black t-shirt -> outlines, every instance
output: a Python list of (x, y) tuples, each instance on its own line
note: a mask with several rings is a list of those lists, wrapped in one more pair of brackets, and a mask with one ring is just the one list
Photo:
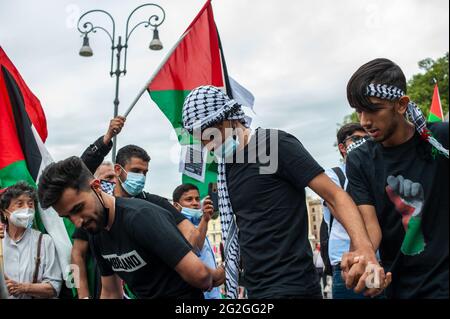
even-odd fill
[[(238, 158), (244, 154), (244, 160), (237, 163), (227, 164), (226, 168), (228, 189), (232, 206), (239, 230), (239, 239), (244, 277), (250, 298), (269, 298), (279, 296), (317, 296), (321, 294), (318, 280), (313, 263), (312, 252), (308, 237), (308, 218), (305, 200), (305, 187), (318, 175), (324, 171), (295, 137), (285, 132), (276, 130), (265, 130), (259, 128), (243, 151), (236, 154)], [(265, 154), (272, 154), (270, 164)], [(264, 145), (268, 147), (267, 152)]]
[[(379, 143), (369, 141), (351, 153), (347, 160), (347, 174), (349, 181), (348, 191), (357, 205), (370, 205), (375, 207), (382, 232), (382, 240), (380, 246), (380, 257), (385, 267), (393, 272), (393, 282), (387, 292), (389, 297), (396, 298), (449, 298), (449, 265), (448, 261), (449, 249), (449, 164), (448, 159), (441, 155), (432, 156), (432, 150), (430, 144), (422, 140), (416, 132), (414, 137), (402, 145), (386, 148)], [(416, 218), (412, 218), (406, 221), (408, 232), (402, 222), (402, 216), (396, 209), (392, 201), (398, 202), (398, 198), (391, 199), (387, 192), (387, 177), (401, 175), (406, 179), (422, 185), (424, 193), (424, 197), (421, 220)], [(448, 123), (429, 124), (429, 128), (433, 135), (444, 147), (448, 149), (449, 129)]]
[(93, 248), (102, 276), (110, 276), (116, 273), (139, 298), (187, 298), (191, 299), (204, 298), (201, 290), (193, 287), (184, 281), (174, 269), (182, 258), (191, 251), (191, 247), (177, 228), (173, 218), (167, 211), (151, 203), (137, 199), (116, 198), (115, 211), (115, 218), (110, 231), (103, 230), (98, 234), (90, 236), (90, 243)]
[[(134, 198), (142, 199), (147, 201), (167, 210), (174, 217), (176, 225), (187, 219), (184, 215), (179, 213), (175, 207), (169, 203), (169, 202), (166, 198), (153, 194), (143, 192)], [(88, 232), (81, 228), (76, 228), (72, 236), (72, 239), (77, 239), (87, 241), (89, 240), (89, 236)]]
[(148, 192), (143, 192), (138, 195), (134, 198), (142, 199), (161, 207), (168, 211), (173, 215), (176, 225), (177, 225), (182, 222), (182, 221), (187, 220), (185, 216), (178, 211), (166, 198), (154, 194), (146, 193)]

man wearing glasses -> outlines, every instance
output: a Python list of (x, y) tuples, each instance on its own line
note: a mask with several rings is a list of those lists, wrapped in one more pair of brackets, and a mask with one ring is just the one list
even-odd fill
[[(340, 264), (343, 254), (349, 251), (350, 247), (350, 238), (341, 223), (333, 217), (325, 201), (323, 202), (323, 214), (327, 227), (325, 230), (321, 230), (321, 240), (323, 243), (323, 238), (328, 238), (328, 245), (321, 245), (322, 250), (328, 250), (328, 261), (325, 257), (324, 262), (326, 263), (325, 272), (333, 277), (332, 284), (332, 295), (333, 299), (362, 299), (367, 298), (362, 294), (357, 294), (350, 289), (347, 289), (344, 281), (341, 275), (341, 271)], [(343, 159), (342, 163), (337, 167), (325, 171), (325, 174), (329, 176), (336, 184), (345, 190), (347, 185), (346, 168), (345, 162), (349, 152), (365, 141), (367, 134), (362, 126), (357, 123), (350, 123), (341, 127), (337, 134), (337, 142), (339, 151)], [(322, 255), (326, 256), (327, 251), (322, 251)]]

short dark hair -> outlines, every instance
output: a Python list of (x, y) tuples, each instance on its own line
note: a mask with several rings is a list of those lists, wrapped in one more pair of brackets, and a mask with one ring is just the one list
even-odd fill
[[(25, 181), (20, 181), (15, 184), (7, 188), (0, 196), (0, 211), (3, 212), (10, 206), (12, 200), (17, 198), (23, 195), (29, 196), (34, 202), (37, 207), (37, 201), (36, 190)], [(7, 224), (7, 221), (2, 212), (0, 215), (2, 223)]]
[(396, 87), (402, 90), (406, 95), (407, 89), (407, 84), (405, 75), (399, 66), (390, 60), (379, 58), (369, 62), (360, 67), (352, 76), (347, 85), (347, 98), (349, 103), (352, 108), (359, 109), (371, 112), (376, 110), (366, 95), (366, 89), (371, 84), (383, 84)]
[(343, 144), (345, 140), (355, 132), (360, 131), (361, 131), (365, 132), (364, 128), (358, 123), (349, 123), (344, 125), (338, 130), (337, 135), (337, 143), (339, 144)]
[(150, 157), (146, 151), (142, 148), (138, 146), (134, 145), (126, 145), (119, 150), (116, 157), (116, 163), (122, 166), (123, 167), (130, 161), (132, 157), (136, 157), (144, 161), (145, 162), (149, 162), (151, 158)]
[(49, 208), (59, 201), (65, 189), (70, 188), (74, 189), (77, 191), (83, 190), (85, 191), (90, 189), (90, 181), (94, 178), (92, 174), (80, 158), (73, 156), (61, 161), (48, 165), (41, 174), (38, 185), (38, 195), (41, 206), (45, 209)]
[(179, 202), (183, 194), (191, 190), (197, 190), (199, 193), (199, 191), (198, 187), (192, 184), (188, 183), (178, 186), (175, 190), (174, 190), (172, 198), (173, 202)]

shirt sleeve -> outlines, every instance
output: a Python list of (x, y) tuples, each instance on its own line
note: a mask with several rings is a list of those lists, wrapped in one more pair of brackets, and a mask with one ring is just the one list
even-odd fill
[(60, 292), (62, 284), (62, 272), (57, 255), (56, 248), (54, 244), (53, 239), (48, 235), (44, 234), (43, 237), (44, 255), (44, 259), (42, 262), (42, 283), (48, 283), (52, 286), (56, 293), (56, 296), (58, 296)]
[(363, 172), (362, 164), (358, 157), (353, 154), (349, 154), (348, 159), (347, 157), (346, 171), (348, 182), (347, 191), (354, 201), (357, 206), (368, 205), (375, 206), (375, 201), (372, 193), (369, 188), (370, 183), (365, 180)]
[(128, 230), (134, 240), (142, 245), (144, 249), (148, 249), (152, 253), (156, 255), (172, 269), (176, 267), (180, 260), (192, 250), (190, 246), (179, 231), (171, 215), (165, 210), (155, 207), (154, 208), (148, 207), (154, 211), (146, 211), (147, 208), (142, 209), (131, 217), (126, 224)]
[(103, 141), (103, 136), (101, 136), (92, 144), (84, 151), (80, 158), (91, 172), (93, 175), (96, 170), (104, 160), (110, 151), (113, 145), (112, 141), (106, 146)]
[(279, 130), (278, 157), (279, 166), (278, 169), (278, 174), (285, 179), (291, 182), (297, 189), (302, 190), (318, 175), (324, 172), (323, 168), (319, 165), (304, 147), (300, 141), (290, 134), (280, 131)]
[(108, 263), (102, 256), (99, 250), (98, 245), (96, 242), (96, 240), (93, 235), (89, 240), (89, 244), (92, 248), (93, 253), (98, 267), (100, 271), (101, 276), (106, 277), (114, 275), (114, 272), (111, 267)]

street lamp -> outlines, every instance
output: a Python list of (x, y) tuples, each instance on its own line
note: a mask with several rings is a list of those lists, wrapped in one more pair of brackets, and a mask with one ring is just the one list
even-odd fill
[[(152, 3), (148, 3), (137, 7), (130, 14), (127, 19), (125, 33), (125, 41), (122, 45), (122, 37), (118, 36), (116, 43), (115, 22), (111, 14), (103, 10), (91, 10), (85, 13), (79, 18), (77, 27), (79, 32), (83, 35), (83, 44), (79, 52), (80, 56), (89, 57), (93, 55), (93, 51), (89, 44), (89, 39), (88, 35), (91, 33), (96, 33), (97, 30), (102, 30), (108, 35), (111, 41), (111, 60), (110, 75), (111, 77), (115, 76), (116, 78), (115, 96), (114, 103), (114, 117), (118, 117), (119, 97), (119, 80), (121, 75), (126, 75), (128, 41), (131, 35), (138, 26), (142, 25), (146, 28), (150, 26), (153, 27), (153, 37), (149, 45), (149, 49), (154, 50), (161, 50), (163, 47), (162, 43), (159, 38), (159, 34), (158, 27), (165, 21), (165, 11), (161, 6)], [(130, 19), (137, 10), (149, 6), (156, 8), (161, 11), (161, 15), (155, 14), (151, 15), (146, 21), (139, 22), (130, 29), (129, 27)], [(108, 16), (112, 23), (112, 33), (103, 27), (94, 25), (93, 23), (89, 21), (82, 23), (82, 20), (88, 15), (95, 12), (102, 13)], [(115, 164), (116, 152), (117, 136), (114, 136), (113, 141), (112, 159)], [(124, 48), (123, 69), (122, 66), (121, 53)], [(117, 56), (114, 64), (114, 54)]]

